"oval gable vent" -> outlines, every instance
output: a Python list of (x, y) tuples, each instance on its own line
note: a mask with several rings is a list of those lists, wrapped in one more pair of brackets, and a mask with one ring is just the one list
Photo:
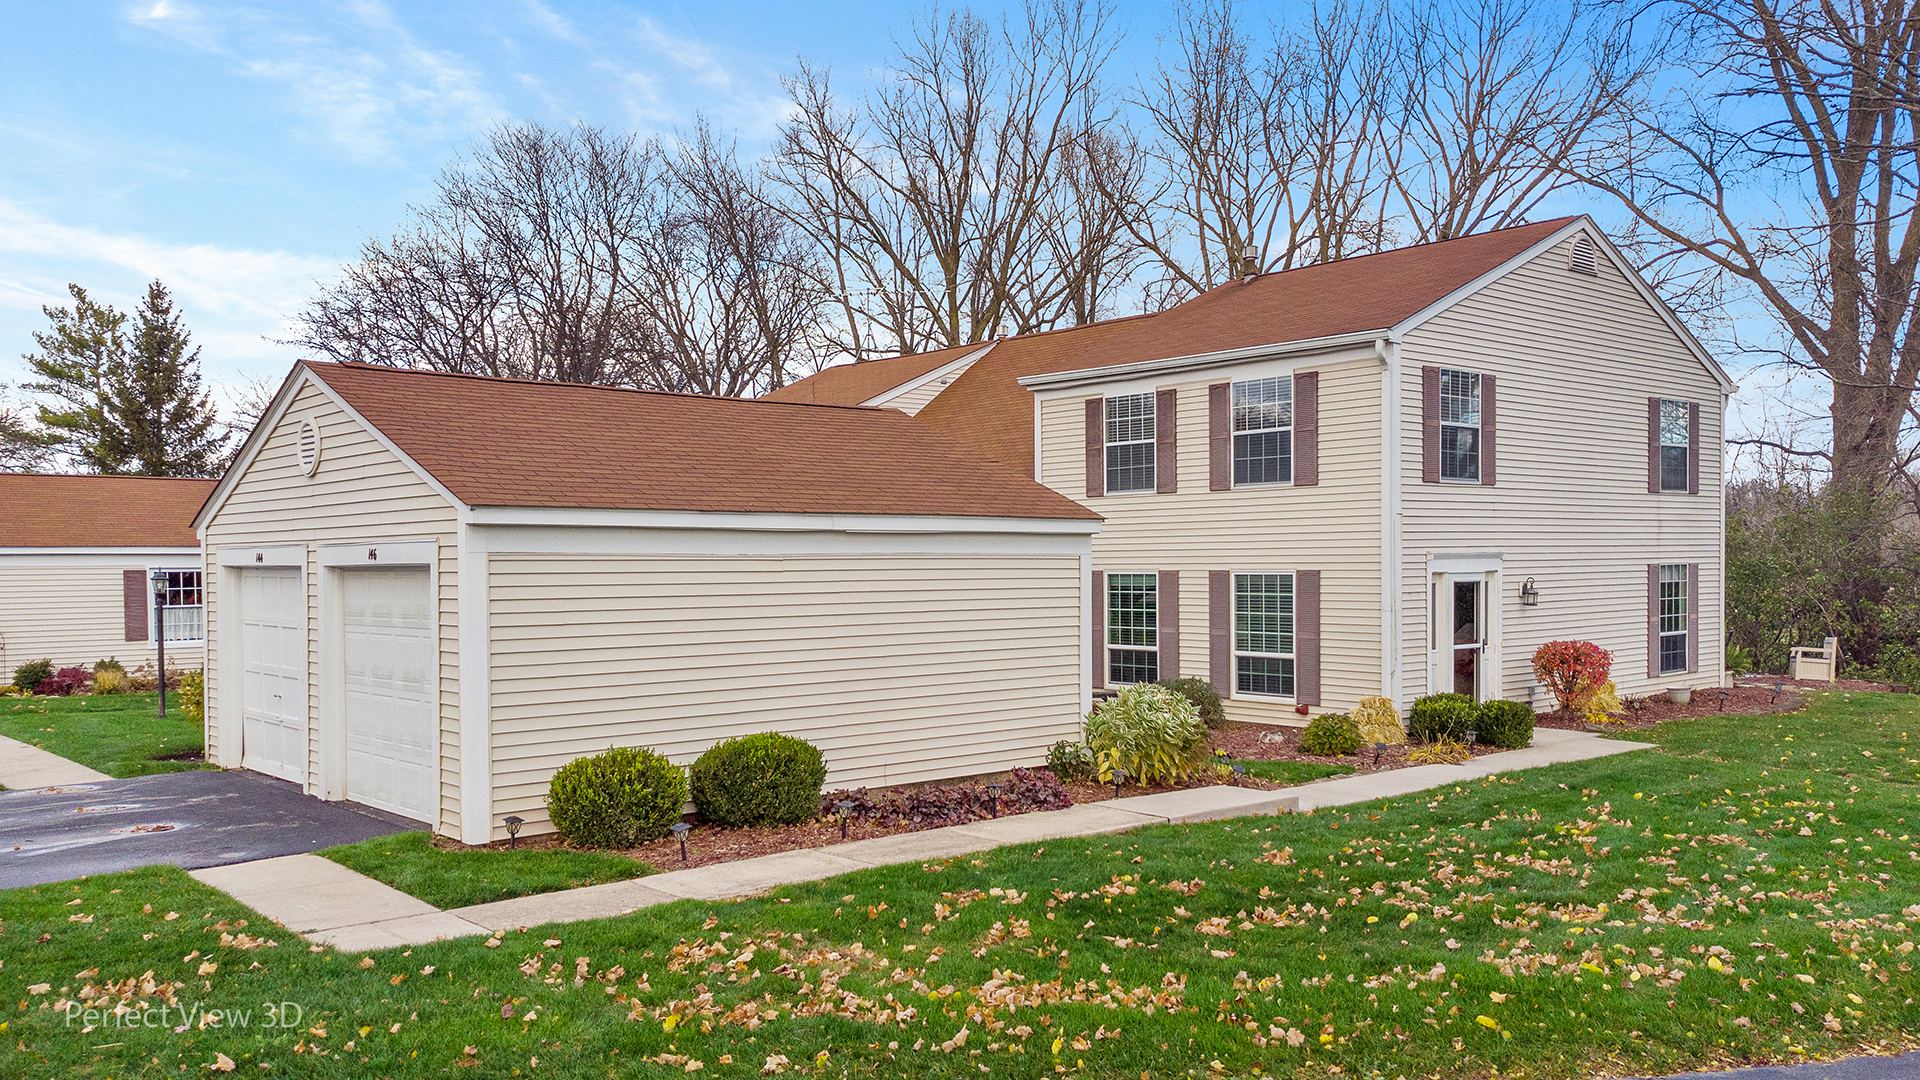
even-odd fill
[(1597, 246), (1592, 239), (1586, 236), (1579, 236), (1573, 243), (1570, 254), (1570, 267), (1573, 271), (1597, 277), (1597, 267), (1598, 257)]
[(300, 467), (305, 475), (310, 476), (316, 474), (320, 455), (320, 433), (316, 424), (310, 418), (301, 421), (297, 434), (297, 454)]

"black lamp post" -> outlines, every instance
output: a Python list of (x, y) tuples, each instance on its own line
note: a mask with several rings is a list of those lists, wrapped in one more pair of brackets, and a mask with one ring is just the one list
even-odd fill
[(848, 829), (851, 812), (855, 804), (850, 800), (840, 800), (835, 803), (841, 826), (841, 835), (843, 840), (848, 839)]
[(686, 842), (686, 836), (692, 827), (684, 822), (676, 822), (670, 827), (670, 831), (675, 835), (679, 842), (681, 859), (683, 863), (688, 861)]
[(166, 570), (157, 568), (150, 571), (150, 580), (153, 584), (157, 656), (158, 714), (163, 720), (166, 715), (166, 679), (165, 650), (166, 626), (164, 612), (166, 607), (168, 574)]
[(517, 815), (510, 815), (503, 818), (503, 823), (509, 834), (509, 844), (510, 850), (515, 848), (517, 843), (517, 835), (525, 820)]

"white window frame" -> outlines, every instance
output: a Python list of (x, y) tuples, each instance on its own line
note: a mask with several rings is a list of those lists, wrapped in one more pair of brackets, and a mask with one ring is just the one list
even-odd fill
[[(1297, 636), (1297, 576), (1291, 571), (1235, 571), (1231, 573), (1232, 624), (1230, 631), (1233, 654), (1232, 669), (1232, 696), (1236, 698), (1292, 703), (1296, 700), (1298, 691)], [(1254, 577), (1285, 578), (1288, 603), (1285, 635), (1289, 648), (1279, 653), (1241, 649), (1241, 603), (1243, 579)], [(1294, 694), (1272, 694), (1241, 689), (1241, 663), (1243, 659), (1281, 660), (1291, 665)]]
[[(1659, 654), (1656, 658), (1656, 668), (1661, 676), (1688, 672), (1690, 666), (1689, 629), (1692, 610), (1688, 564), (1659, 564), (1659, 629), (1658, 638)], [(1674, 668), (1666, 667), (1667, 643), (1669, 638), (1677, 638), (1680, 642), (1680, 664)], [(1674, 595), (1669, 596), (1669, 585), (1675, 586)], [(1676, 610), (1669, 612), (1670, 599)]]
[[(1232, 488), (1250, 488), (1288, 486), (1294, 482), (1294, 416), (1293, 375), (1287, 374), (1252, 378), (1233, 381), (1230, 389), (1231, 412), (1231, 448)], [(1242, 460), (1240, 450), (1242, 436), (1262, 435), (1270, 433), (1285, 433), (1287, 446), (1285, 475), (1281, 478), (1261, 481), (1244, 481), (1240, 479)], [(1243, 416), (1267, 402), (1246, 404), (1242, 402), (1243, 389), (1266, 383), (1277, 384), (1284, 392), (1284, 398), (1278, 403), (1284, 415), (1284, 423), (1258, 427), (1242, 427)]]
[[(1658, 440), (1658, 486), (1660, 491), (1686, 493), (1691, 489), (1691, 415), (1692, 403), (1684, 400), (1662, 398), (1659, 405)], [(1666, 461), (1668, 449), (1680, 449), (1682, 453), (1679, 481), (1677, 485), (1668, 485)], [(1678, 443), (1669, 441), (1669, 406), (1677, 412)]]
[[(1477, 484), (1481, 482), (1484, 464), (1482, 377), (1481, 373), (1464, 369), (1441, 368), (1439, 373), (1440, 385), (1440, 475), (1443, 482)], [(1474, 431), (1474, 468), (1471, 476), (1448, 476), (1447, 471), (1449, 460), (1447, 433), (1449, 428)], [(1465, 376), (1472, 380), (1471, 398), (1474, 410), (1472, 423), (1450, 422), (1447, 418), (1448, 386), (1449, 377)]]
[[(1103, 429), (1104, 451), (1102, 464), (1106, 494), (1152, 493), (1156, 490), (1157, 478), (1156, 444), (1157, 426), (1156, 391), (1148, 390), (1140, 393), (1104, 396), (1103, 401)], [(1145, 484), (1138, 487), (1114, 487), (1113, 453), (1117, 447), (1135, 447), (1146, 446)], [(1116, 425), (1138, 422), (1144, 416), (1145, 434), (1143, 439), (1137, 430), (1129, 433), (1134, 437), (1115, 439)], [(1117, 403), (1144, 403), (1143, 411), (1131, 416), (1116, 418), (1114, 412)]]
[[(190, 638), (166, 638), (164, 643), (170, 646), (189, 646), (204, 645), (206, 636), (205, 585), (204, 567), (157, 566), (148, 568), (147, 597), (149, 627), (151, 640), (159, 642), (166, 630), (161, 624), (161, 610), (154, 604), (152, 574), (156, 570), (170, 574), (193, 574), (199, 576), (199, 586), (193, 590), (199, 593), (202, 602), (195, 605), (167, 603), (167, 610), (178, 610), (184, 608), (194, 608), (199, 614), (200, 636)], [(169, 592), (177, 591), (170, 584)]]
[[(1158, 653), (1158, 625), (1159, 619), (1158, 572), (1109, 572), (1105, 579), (1104, 616), (1106, 623), (1103, 633), (1103, 662), (1105, 666), (1105, 683), (1112, 686), (1128, 686), (1137, 684), (1115, 677), (1114, 653), (1119, 652), (1147, 653), (1152, 654), (1155, 678), (1147, 682), (1158, 682), (1163, 676), (1160, 667)], [(1152, 642), (1146, 645), (1120, 643), (1115, 641), (1115, 614), (1117, 609), (1114, 603), (1116, 585), (1121, 578), (1145, 578), (1147, 586), (1143, 594), (1152, 598), (1152, 613), (1144, 628), (1144, 636)]]

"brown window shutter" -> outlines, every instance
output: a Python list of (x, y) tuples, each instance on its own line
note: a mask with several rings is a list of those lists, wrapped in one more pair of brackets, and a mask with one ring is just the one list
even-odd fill
[(1422, 482), (1440, 483), (1441, 432), (1440, 413), (1440, 368), (1428, 366), (1422, 368)]
[(1319, 478), (1318, 459), (1318, 371), (1297, 372), (1293, 377), (1293, 485), (1298, 486), (1316, 486)]
[(1650, 397), (1648, 401), (1648, 430), (1647, 443), (1648, 465), (1648, 493), (1658, 494), (1660, 490), (1660, 398)]
[(1321, 570), (1298, 570), (1295, 575), (1294, 604), (1295, 704), (1318, 705), (1321, 699), (1320, 646)]
[(1689, 493), (1698, 495), (1700, 491), (1701, 454), (1700, 426), (1701, 410), (1699, 403), (1689, 403)]
[(1481, 482), (1483, 486), (1495, 486), (1496, 480), (1497, 413), (1496, 378), (1491, 375), (1481, 375), (1481, 421), (1480, 464)]
[(1230, 571), (1215, 570), (1209, 572), (1208, 582), (1209, 602), (1209, 667), (1210, 679), (1216, 691), (1224, 698), (1231, 697), (1234, 685), (1232, 585)]
[(1155, 397), (1155, 470), (1157, 493), (1173, 493), (1177, 491), (1177, 391), (1173, 389), (1157, 390)]
[(1179, 571), (1159, 571), (1157, 585), (1157, 628), (1159, 677), (1164, 680), (1179, 677)]
[(1104, 495), (1104, 398), (1096, 397), (1087, 400), (1085, 404), (1085, 445), (1086, 463), (1085, 488), (1087, 497), (1100, 497)]
[(1210, 491), (1231, 490), (1232, 483), (1231, 383), (1211, 384), (1208, 389), (1209, 411), (1209, 451)]
[(1107, 663), (1106, 650), (1105, 580), (1103, 571), (1095, 570), (1091, 572), (1091, 640), (1092, 650), (1091, 685), (1095, 690), (1104, 687)]
[(1659, 564), (1648, 564), (1648, 678), (1657, 679), (1660, 675), (1659, 645), (1660, 631), (1660, 597)]
[(1699, 671), (1699, 631), (1702, 608), (1700, 601), (1700, 564), (1688, 564), (1686, 584), (1687, 626), (1687, 672), (1692, 673)]
[(124, 639), (129, 642), (143, 642), (149, 640), (149, 624), (147, 594), (148, 584), (147, 570), (139, 569), (125, 569), (123, 573), (123, 605)]

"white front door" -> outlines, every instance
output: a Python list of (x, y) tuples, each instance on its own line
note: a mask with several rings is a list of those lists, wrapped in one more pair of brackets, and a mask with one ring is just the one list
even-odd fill
[(435, 767), (437, 654), (434, 617), (426, 569), (356, 569), (344, 572), (344, 658), (347, 798), (422, 821), (437, 821), (438, 781)]
[(307, 703), (306, 684), (307, 650), (306, 595), (303, 572), (297, 568), (241, 569), (238, 575), (242, 684), (241, 767), (297, 783), (305, 781), (307, 759)]
[(1496, 597), (1492, 592), (1499, 577), (1493, 572), (1433, 573), (1431, 597), (1429, 693), (1457, 692), (1479, 700), (1500, 695), (1496, 658)]

